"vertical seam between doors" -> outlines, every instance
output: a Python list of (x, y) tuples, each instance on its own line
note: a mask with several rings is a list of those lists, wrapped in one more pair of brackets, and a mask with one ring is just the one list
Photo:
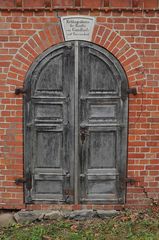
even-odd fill
[(78, 151), (79, 145), (79, 114), (78, 110), (79, 111), (78, 101), (79, 96), (78, 89), (78, 69), (79, 58), (78, 47), (78, 41), (75, 41), (75, 86), (75, 92), (74, 90), (75, 98), (74, 106), (75, 116), (74, 114), (75, 118), (75, 181), (74, 185), (75, 191), (75, 204), (79, 203), (78, 202), (79, 195), (78, 191), (79, 187), (78, 178), (78, 171), (79, 165), (78, 167), (79, 161), (79, 149)]

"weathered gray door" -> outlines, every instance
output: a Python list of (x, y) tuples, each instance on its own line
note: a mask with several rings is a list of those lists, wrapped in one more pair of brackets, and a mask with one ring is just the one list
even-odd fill
[(32, 66), (26, 78), (25, 113), (25, 171), (26, 183), (25, 188), (26, 198), (26, 202), (47, 202), (86, 203), (90, 202), (99, 203), (115, 203), (124, 202), (125, 190), (126, 158), (127, 146), (127, 80), (123, 70), (119, 63), (109, 52), (102, 48), (90, 43), (79, 41), (68, 42), (52, 48), (43, 53)]

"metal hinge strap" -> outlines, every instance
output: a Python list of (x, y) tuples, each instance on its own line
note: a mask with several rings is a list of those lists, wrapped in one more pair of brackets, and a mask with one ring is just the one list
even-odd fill
[(32, 176), (30, 171), (28, 172), (27, 172), (25, 177), (23, 178), (16, 178), (15, 181), (16, 186), (17, 185), (21, 184), (25, 184), (27, 189), (30, 190), (32, 187)]
[(16, 88), (15, 91), (16, 96), (17, 95), (26, 93), (28, 91), (26, 89), (22, 88)]

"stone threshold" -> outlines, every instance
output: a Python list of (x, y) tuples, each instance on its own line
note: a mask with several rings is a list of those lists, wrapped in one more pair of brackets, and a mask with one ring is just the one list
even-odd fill
[(107, 219), (108, 218), (113, 217), (119, 214), (119, 212), (115, 210), (107, 210), (109, 211), (103, 210), (77, 210), (73, 211), (49, 210), (43, 211), (45, 210), (40, 210), (26, 211), (22, 210), (14, 214), (14, 217), (17, 223), (19, 223), (23, 224), (36, 221), (47, 220), (60, 220), (65, 219), (83, 220), (95, 218)]
[(22, 210), (15, 213), (4, 213), (0, 214), (0, 227), (7, 227), (17, 223), (20, 224), (27, 224), (32, 223), (37, 221), (52, 220), (57, 220), (57, 221), (66, 219), (79, 221), (82, 220), (86, 220), (95, 218), (106, 219), (119, 215), (120, 211), (112, 210), (76, 210), (72, 211), (56, 210), (32, 210), (30, 211), (26, 210)]

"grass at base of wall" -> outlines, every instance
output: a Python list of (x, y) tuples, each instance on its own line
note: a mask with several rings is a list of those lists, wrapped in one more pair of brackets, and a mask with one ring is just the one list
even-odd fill
[(142, 211), (124, 211), (118, 216), (107, 220), (95, 219), (83, 221), (68, 220), (52, 221), (48, 221), (38, 222), (26, 225), (20, 225), (16, 224), (8, 228), (4, 228), (0, 230), (0, 239), (3, 240), (159, 240), (159, 213), (158, 209), (154, 211), (150, 210)]

